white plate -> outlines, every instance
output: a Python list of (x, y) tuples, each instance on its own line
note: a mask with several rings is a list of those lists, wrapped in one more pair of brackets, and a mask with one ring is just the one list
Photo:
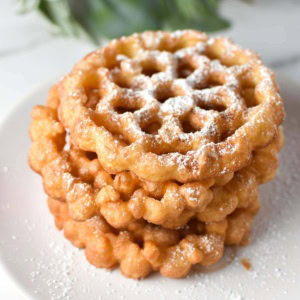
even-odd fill
[[(40, 177), (32, 172), (27, 165), (27, 153), (30, 145), (28, 129), (32, 105), (44, 103), (49, 84), (42, 86), (21, 102), (9, 116), (0, 128), (0, 264), (28, 299), (56, 300), (63, 299), (142, 299), (228, 299), (232, 300), (251, 299), (299, 299), (300, 285), (300, 175), (300, 159), (299, 155), (300, 145), (300, 86), (287, 79), (280, 79), (287, 115), (284, 125), (286, 137), (286, 144), (281, 155), (281, 165), (277, 178), (260, 189), (262, 208), (254, 224), (251, 244), (244, 248), (240, 248), (234, 261), (224, 269), (213, 273), (194, 272), (186, 279), (176, 280), (163, 278), (157, 274), (140, 281), (131, 280), (123, 277), (118, 270), (108, 271), (94, 268), (86, 262), (83, 251), (77, 249), (64, 239), (62, 233), (56, 230), (46, 204)], [(239, 262), (242, 257), (249, 258), (253, 267), (251, 271), (246, 271)]]

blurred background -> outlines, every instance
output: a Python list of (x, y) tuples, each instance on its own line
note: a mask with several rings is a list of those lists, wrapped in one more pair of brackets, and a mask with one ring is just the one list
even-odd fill
[[(213, 35), (223, 35), (230, 36), (237, 43), (250, 48), (259, 53), (265, 63), (277, 73), (287, 75), (287, 80), (297, 80), (300, 84), (300, 0), (0, 0), (0, 85), (1, 89), (0, 106), (0, 122), (2, 122), (14, 104), (38, 85), (61, 76), (70, 70), (74, 64), (86, 54), (109, 39), (118, 36), (148, 29), (173, 29), (194, 28), (205, 31)], [(5, 275), (0, 273), (0, 299), (19, 299), (16, 292), (8, 285)]]

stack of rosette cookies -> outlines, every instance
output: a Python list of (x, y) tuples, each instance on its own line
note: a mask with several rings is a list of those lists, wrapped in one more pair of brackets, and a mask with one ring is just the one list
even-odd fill
[(224, 245), (244, 245), (248, 243), (253, 219), (259, 208), (258, 185), (269, 181), (274, 175), (278, 166), (278, 153), (283, 143), (283, 134), (280, 126), (284, 117), (283, 105), (273, 73), (264, 66), (256, 54), (236, 45), (226, 38), (210, 38), (199, 31), (187, 30), (172, 32), (146, 32), (114, 40), (87, 56), (74, 67), (73, 71), (50, 90), (46, 106), (36, 106), (33, 110), (30, 131), (32, 142), (29, 158), (30, 167), (42, 176), (45, 191), (49, 197), (48, 204), (58, 229), (63, 229), (66, 238), (76, 246), (85, 249), (86, 257), (91, 264), (101, 268), (113, 268), (119, 265), (122, 272), (126, 277), (141, 278), (156, 270), (166, 277), (185, 277), (193, 265), (209, 266), (216, 263), (222, 258)]

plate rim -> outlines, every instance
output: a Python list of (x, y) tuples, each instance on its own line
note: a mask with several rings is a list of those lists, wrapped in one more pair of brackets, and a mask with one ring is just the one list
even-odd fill
[[(42, 90), (45, 89), (49, 90), (51, 86), (51, 83), (57, 81), (58, 78), (60, 78), (57, 74), (56, 76), (52, 76), (47, 79), (40, 82), (40, 83), (36, 84), (26, 93), (18, 99), (16, 101), (9, 109), (4, 116), (0, 121), (0, 139), (1, 141), (1, 136), (3, 132), (3, 128), (8, 121), (16, 112), (20, 107), (20, 106), (24, 105), (28, 102), (31, 97), (38, 93)], [(6, 274), (6, 280), (11, 285), (10, 289), (15, 289), (19, 295), (24, 299), (32, 299), (33, 295), (29, 293), (15, 277), (12, 273), (7, 262), (3, 259), (1, 254), (2, 252), (0, 247), (0, 269), (5, 276)]]

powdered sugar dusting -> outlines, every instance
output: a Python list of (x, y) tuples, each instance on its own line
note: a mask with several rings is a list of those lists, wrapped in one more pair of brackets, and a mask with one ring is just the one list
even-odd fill
[[(195, 272), (185, 279), (179, 280), (166, 279), (156, 275), (139, 282), (122, 277), (118, 271), (97, 270), (86, 262), (82, 251), (77, 250), (64, 240), (62, 233), (55, 230), (46, 207), (41, 191), (37, 191), (38, 183), (27, 170), (26, 154), (19, 151), (17, 163), (14, 168), (9, 165), (9, 175), (0, 171), (0, 180), (3, 185), (2, 194), (6, 195), (0, 206), (0, 237), (1, 257), (17, 279), (30, 289), (32, 296), (41, 299), (132, 299), (139, 299), (142, 294), (143, 299), (193, 299), (256, 299), (264, 296), (276, 299), (291, 299), (298, 290), (300, 277), (299, 242), (299, 180), (300, 156), (299, 158), (300, 125), (298, 115), (300, 108), (298, 96), (300, 91), (291, 85), (288, 93), (297, 92), (293, 103), (287, 96), (288, 117), (285, 125), (286, 145), (281, 156), (281, 168), (275, 181), (263, 187), (261, 191), (262, 209), (255, 221), (252, 242), (248, 247), (240, 249), (234, 262), (221, 271), (210, 274)], [(244, 256), (250, 258), (254, 269), (247, 273), (241, 266), (239, 260)], [(179, 155), (174, 155), (174, 161), (179, 160), (183, 166), (190, 165)], [(15, 151), (8, 140), (2, 145), (6, 150)], [(200, 150), (205, 151), (207, 145)], [(18, 135), (12, 134), (12, 139)]]
[[(276, 92), (276, 84), (273, 80), (271, 72), (263, 66), (260, 60), (255, 54), (236, 45), (226, 38), (212, 38), (208, 40), (206, 35), (192, 31), (178, 31), (174, 33), (147, 33), (119, 39), (123, 43), (119, 50), (118, 40), (114, 40), (106, 49), (118, 52), (127, 45), (131, 49), (134, 43), (134, 49), (130, 55), (117, 54), (113, 66), (102, 67), (97, 72), (100, 78), (102, 100), (96, 105), (97, 122), (90, 118), (89, 128), (98, 133), (89, 141), (90, 132), (85, 132), (87, 126), (79, 126), (79, 136), (97, 152), (100, 157), (105, 157), (101, 163), (108, 168), (112, 167), (117, 153), (124, 153), (118, 157), (123, 170), (131, 170), (143, 177), (137, 156), (144, 157), (143, 166), (151, 170), (151, 159), (155, 161), (153, 165), (172, 166), (178, 162), (178, 166), (171, 171), (165, 170), (173, 180), (194, 180), (221, 172), (227, 172), (231, 160), (236, 152), (247, 151), (235, 136), (248, 135), (250, 125), (256, 134), (259, 127), (254, 124), (260, 111), (264, 112), (267, 107), (272, 107), (270, 121), (276, 128), (282, 119), (281, 98)], [(261, 145), (257, 145), (249, 138), (249, 150), (244, 155), (250, 157), (253, 148), (262, 146), (272, 139), (274, 131), (261, 130)], [(194, 162), (198, 154), (203, 155), (203, 161), (210, 161), (216, 171), (211, 173), (203, 164)], [(227, 162), (221, 171), (211, 158), (220, 156)], [(255, 92), (255, 98), (249, 106), (243, 97), (246, 89), (250, 90), (248, 96)], [(157, 180), (159, 168), (150, 171), (148, 180)], [(221, 147), (204, 147), (212, 143)], [(277, 109), (278, 121), (272, 115)], [(106, 146), (105, 137), (112, 142)], [(87, 110), (87, 114), (94, 114), (93, 110)], [(180, 153), (175, 159), (173, 153)], [(114, 141), (116, 150), (112, 148)], [(122, 136), (122, 142), (117, 138)], [(97, 140), (97, 147), (93, 144)], [(223, 147), (225, 143), (231, 144)], [(188, 156), (183, 159), (181, 155)], [(103, 127), (98, 132), (98, 127)]]
[[(249, 65), (226, 67), (221, 64), (219, 60), (209, 60), (205, 55), (207, 45), (214, 43), (214, 39), (210, 39), (207, 44), (200, 42), (194, 46), (177, 50), (174, 54), (165, 51), (149, 50), (138, 52), (136, 58), (132, 59), (122, 55), (118, 55), (117, 59), (121, 61), (120, 70), (116, 73), (115, 68), (112, 74), (119, 74), (126, 71), (136, 74), (133, 78), (131, 83), (132, 89), (124, 89), (121, 96), (129, 106), (136, 106), (137, 110), (134, 113), (134, 118), (138, 124), (142, 122), (147, 123), (145, 118), (150, 119), (154, 112), (163, 124), (165, 121), (162, 115), (168, 114), (180, 119), (194, 108), (202, 103), (206, 105), (212, 106), (221, 104), (227, 107), (237, 110), (245, 109), (242, 98), (235, 93), (240, 84), (237, 76), (248, 69)], [(111, 118), (122, 135), (127, 129), (121, 120), (128, 118), (127, 113), (123, 116), (115, 113), (109, 103), (116, 97), (120, 96), (114, 88), (114, 84), (111, 83), (106, 85), (107, 92), (97, 109), (98, 113), (103, 113), (108, 109), (112, 114)], [(165, 103), (160, 104), (160, 110), (157, 112), (157, 102), (155, 99), (159, 93), (160, 86), (165, 82), (168, 86), (168, 82), (172, 82), (170, 88), (174, 94), (169, 96)], [(176, 73), (177, 65), (188, 62), (192, 62), (194, 69), (186, 79), (176, 78)], [(210, 74), (219, 74), (223, 74), (225, 81), (222, 85), (214, 88), (207, 88), (207, 82)], [(202, 135), (220, 135), (219, 131), (215, 128), (215, 118), (208, 118)], [(138, 65), (148, 64), (151, 63), (158, 70), (149, 77), (142, 75)], [(136, 139), (145, 138), (138, 125), (130, 128), (135, 134)], [(225, 40), (225, 44), (234, 51), (240, 48), (229, 41)], [(167, 141), (163, 138), (153, 137), (156, 146), (162, 141)], [(262, 79), (266, 81), (270, 81), (270, 75), (266, 72)], [(170, 36), (177, 37), (182, 36), (183, 32), (179, 31)], [(176, 95), (176, 88), (179, 88), (184, 95)], [(196, 85), (203, 86), (201, 90), (194, 89)], [(190, 138), (188, 138), (186, 146), (191, 147)], [(174, 130), (174, 138), (169, 140), (174, 140), (176, 134), (178, 136), (178, 130)], [(181, 142), (185, 143), (184, 138)], [(197, 109), (192, 112), (196, 113)]]
[[(142, 295), (146, 299), (150, 299), (154, 296), (158, 299), (168, 299), (172, 297), (180, 300), (187, 299), (212, 299), (224, 299), (228, 300), (239, 299), (257, 299), (257, 295), (263, 295), (264, 291), (280, 299), (285, 299), (296, 286), (300, 270), (293, 269), (299, 264), (297, 233), (296, 215), (300, 208), (296, 199), (300, 192), (297, 183), (300, 179), (297, 172), (290, 172), (299, 166), (300, 158), (297, 150), (300, 138), (298, 130), (297, 109), (291, 108), (293, 115), (289, 115), (286, 124), (286, 131), (287, 141), (281, 157), (281, 166), (278, 177), (275, 181), (263, 187), (261, 191), (262, 209), (254, 223), (254, 231), (252, 237), (252, 243), (247, 247), (239, 249), (237, 256), (232, 263), (222, 270), (214, 273), (207, 274), (200, 271), (192, 273), (187, 279), (173, 281), (156, 275), (140, 282), (137, 282), (123, 278), (118, 271), (110, 272), (99, 270), (89, 266), (84, 260), (82, 254), (76, 250), (75, 258), (64, 258), (68, 261), (75, 259), (69, 272), (69, 280), (66, 276), (62, 281), (67, 289), (72, 284), (72, 289), (67, 293), (71, 300), (74, 294), (80, 299), (99, 299), (99, 295), (104, 299), (111, 297), (123, 299), (133, 299)], [(37, 258), (29, 264), (36, 266), (34, 271), (35, 283), (41, 281), (48, 268), (38, 268)], [(252, 269), (246, 272), (239, 262), (242, 257), (248, 257), (252, 264)], [(295, 240), (294, 246), (287, 249), (285, 245), (289, 240)], [(207, 251), (211, 251), (212, 243), (203, 241)], [(76, 280), (81, 272), (89, 280)], [(172, 154), (174, 161), (183, 159), (177, 154)], [(56, 292), (52, 297), (58, 297), (62, 294), (61, 290)], [(188, 164), (184, 159), (180, 164)], [(78, 284), (81, 291), (76, 290)], [(65, 251), (69, 251), (68, 245)]]

